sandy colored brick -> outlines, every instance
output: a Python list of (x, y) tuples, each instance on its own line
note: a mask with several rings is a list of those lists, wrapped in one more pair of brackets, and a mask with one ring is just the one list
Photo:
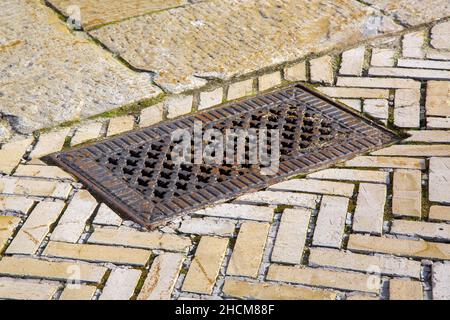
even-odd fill
[(66, 138), (70, 131), (69, 127), (61, 130), (51, 132), (40, 135), (37, 143), (34, 147), (29, 157), (32, 159), (36, 159), (49, 154), (60, 151), (63, 147)]
[(4, 278), (0, 278), (0, 299), (27, 300), (50, 300), (54, 295), (59, 287), (59, 283), (47, 282), (39, 282), (21, 279)]
[(139, 126), (141, 128), (153, 125), (162, 121), (163, 120), (164, 108), (164, 103), (159, 103), (157, 104), (149, 107), (142, 110), (140, 115)]
[(311, 215), (310, 210), (304, 209), (285, 209), (282, 215), (271, 257), (272, 262), (291, 264), (300, 264), (302, 259)]
[(94, 232), (88, 240), (89, 243), (112, 245), (117, 245), (149, 249), (158, 249), (174, 251), (185, 251), (190, 247), (191, 243), (190, 238), (172, 234), (167, 234), (159, 232), (140, 232), (121, 228), (117, 229), (101, 228), (95, 228)]
[(280, 71), (272, 73), (263, 75), (258, 78), (258, 87), (260, 91), (265, 91), (281, 84), (282, 79), (281, 78), (281, 74)]
[(427, 123), (427, 127), (431, 129), (450, 129), (450, 118), (434, 117), (427, 117), (426, 121)]
[(307, 81), (307, 77), (306, 62), (301, 62), (285, 69), (284, 70), (284, 76), (287, 81)]
[(345, 75), (352, 75), (361, 76), (362, 74), (364, 62), (365, 52), (365, 48), (366, 47), (362, 46), (343, 52), (342, 57), (341, 67), (340, 68), (339, 73)]
[(432, 292), (434, 300), (450, 300), (450, 262), (435, 262), (432, 267)]
[(337, 83), (338, 86), (343, 87), (351, 87), (370, 88), (389, 89), (387, 88), (398, 89), (415, 89), (419, 90), (421, 86), (420, 82), (411, 79), (391, 78), (381, 78), (359, 77), (339, 77)]
[(384, 99), (365, 99), (363, 108), (364, 112), (375, 118), (382, 119), (386, 120), (388, 118), (389, 114), (389, 101)]
[(330, 291), (285, 285), (280, 284), (262, 283), (254, 283), (240, 280), (226, 279), (223, 289), (224, 294), (231, 297), (255, 300), (253, 299), (262, 300), (335, 300), (337, 295), (334, 292)]
[(327, 95), (334, 98), (356, 98), (377, 99), (389, 99), (389, 90), (382, 89), (360, 88), (338, 87), (319, 87), (316, 89)]
[(123, 116), (119, 117), (116, 117), (111, 119), (108, 126), (107, 135), (108, 137), (117, 135), (124, 132), (130, 131), (134, 128), (135, 120), (133, 116)]
[(200, 95), (200, 100), (198, 108), (200, 110), (206, 109), (217, 105), (221, 104), (223, 99), (223, 88), (217, 88), (217, 89), (210, 91), (201, 92)]
[(434, 205), (436, 206), (431, 206), (429, 214), (429, 218), (430, 220), (445, 221), (450, 221), (450, 207), (444, 206), (440, 206)]
[(450, 158), (440, 158), (434, 157), (430, 159), (429, 170), (429, 200), (435, 202), (450, 203)]
[(417, 69), (413, 68), (404, 68), (398, 67), (394, 68), (382, 67), (371, 67), (369, 70), (369, 75), (372, 76), (398, 77), (402, 78), (427, 79), (433, 80), (436, 79), (450, 79), (450, 71), (446, 70)]
[(440, 130), (423, 130), (419, 131), (409, 131), (408, 134), (412, 135), (405, 141), (412, 142), (416, 142), (439, 143), (450, 143), (450, 131)]
[(378, 183), (387, 183), (389, 179), (388, 173), (381, 171), (358, 170), (354, 169), (325, 169), (308, 175), (309, 178), (320, 179), (333, 180), (352, 181), (356, 181)]
[(390, 67), (394, 66), (395, 62), (396, 50), (388, 48), (375, 48), (372, 50), (371, 65), (374, 66), (386, 67)]
[(399, 59), (398, 62), (398, 67), (417, 68), (429, 69), (446, 70), (450, 70), (450, 62), (442, 61), (427, 60), (415, 59)]
[(8, 240), (12, 235), (15, 230), (18, 226), (21, 221), (21, 219), (17, 217), (11, 216), (0, 216), (0, 252), (1, 252), (6, 244), (7, 244)]
[(183, 283), (182, 290), (202, 294), (212, 294), (213, 289), (226, 252), (228, 247), (228, 239), (204, 236), (201, 239), (196, 251), (194, 258), (189, 268), (189, 270)]
[(387, 189), (386, 185), (362, 183), (360, 184), (356, 207), (353, 220), (353, 230), (358, 232), (373, 233), (371, 234), (381, 235), (383, 230), (383, 221), (385, 205), (386, 203)]
[(243, 223), (239, 232), (237, 240), (228, 266), (227, 273), (229, 275), (244, 276), (256, 278), (258, 274), (267, 238), (270, 224), (266, 223), (249, 221)]
[(34, 254), (50, 230), (51, 225), (55, 223), (65, 206), (65, 202), (40, 202), (31, 213), (7, 249), (7, 254)]
[(412, 169), (418, 169), (420, 170), (425, 169), (425, 160), (403, 157), (387, 157), (379, 156), (381, 157), (371, 156), (360, 156), (346, 162), (345, 165), (348, 167), (362, 167), (385, 168), (389, 168)]
[(435, 157), (446, 156), (450, 156), (450, 145), (438, 144), (433, 145), (396, 145), (370, 153), (373, 155), (388, 156), (399, 156), (422, 157), (430, 157), (437, 156)]
[(92, 282), (99, 283), (101, 280), (107, 270), (105, 267), (95, 265), (76, 262), (55, 262), (30, 258), (4, 257), (0, 262), (0, 274), (21, 277), (27, 277), (42, 278), (60, 280), (75, 279), (81, 281)]
[(408, 257), (423, 258), (446, 260), (450, 260), (450, 244), (429, 242), (420, 240), (409, 240), (379, 237), (351, 234), (349, 240), (348, 249), (353, 251), (373, 253), (374, 252), (389, 254)]
[(282, 281), (321, 287), (325, 287), (346, 290), (367, 292), (378, 293), (380, 289), (380, 280), (379, 283), (371, 280), (374, 278), (382, 279), (375, 275), (368, 275), (357, 273), (343, 272), (312, 268), (304, 267), (295, 267), (276, 265), (271, 265), (267, 275), (267, 280)]
[(58, 179), (75, 180), (72, 176), (64, 171), (58, 167), (54, 166), (32, 165), (19, 165), (15, 171), (14, 176), (33, 177), (53, 179)]
[(362, 103), (361, 99), (334, 99), (338, 102), (342, 103), (359, 112), (361, 112), (362, 108)]
[(414, 281), (401, 279), (391, 279), (389, 282), (389, 300), (423, 300), (424, 296), (423, 295), (423, 290), (422, 283), (418, 281)]
[(421, 172), (417, 170), (409, 170), (399, 169), (394, 172), (393, 192), (392, 207), (392, 212), (396, 217), (400, 216), (421, 217), (422, 195)]
[(246, 80), (230, 84), (228, 90), (227, 100), (233, 100), (248, 96), (252, 94), (254, 90), (253, 87), (253, 79), (249, 79), (247, 80)]
[(193, 96), (185, 96), (182, 95), (178, 96), (170, 97), (163, 103), (165, 104), (165, 108), (167, 108), (167, 116), (170, 120), (171, 119), (184, 115), (191, 112), (192, 108), (193, 100)]
[(205, 235), (211, 235), (226, 236), (228, 237), (233, 236), (235, 229), (236, 225), (235, 221), (225, 219), (205, 218), (192, 218), (194, 219), (184, 220), (181, 226), (178, 230), (183, 233)]
[(445, 223), (435, 223), (420, 221), (394, 220), (391, 229), (390, 233), (394, 234), (403, 235), (441, 241), (446, 241), (446, 242), (450, 240), (450, 225)]
[(424, 52), (423, 48), (425, 43), (425, 33), (422, 31), (417, 31), (419, 32), (414, 32), (406, 34), (403, 38), (402, 45), (402, 54), (404, 57), (413, 58), (423, 58), (424, 56)]
[(97, 202), (93, 196), (86, 190), (81, 190), (76, 193), (72, 200), (69, 204), (63, 215), (59, 221), (51, 236), (51, 241), (62, 241), (74, 243), (78, 241), (84, 230), (87, 221), (91, 216), (97, 206)]
[(318, 197), (315, 195), (289, 192), (267, 191), (261, 191), (259, 192), (249, 193), (236, 199), (237, 201), (244, 202), (257, 203), (275, 205), (288, 205), (304, 207), (311, 208), (315, 208)]
[(420, 126), (420, 100), (421, 96), (419, 90), (407, 89), (398, 89), (395, 93), (394, 121), (395, 125), (402, 128), (411, 128)]
[(220, 204), (212, 207), (208, 208), (195, 212), (196, 214), (204, 216), (221, 217), (225, 218), (238, 219), (252, 220), (263, 221), (271, 221), (274, 213), (272, 208), (251, 205), (235, 204)]
[(328, 196), (323, 196), (314, 232), (313, 241), (313, 245), (340, 248), (342, 243), (349, 200), (348, 198)]
[(359, 294), (352, 294), (347, 296), (346, 300), (351, 301), (365, 301), (380, 300), (379, 297), (371, 295)]
[(72, 189), (72, 187), (69, 183), (37, 179), (28, 179), (12, 177), (0, 177), (0, 193), (16, 195), (30, 196), (43, 197), (52, 197), (62, 199), (66, 199)]
[(334, 81), (334, 69), (333, 65), (334, 59), (330, 56), (324, 56), (310, 61), (311, 77), (311, 82), (319, 82), (327, 84), (332, 84)]
[(50, 241), (47, 245), (43, 253), (44, 256), (82, 260), (93, 262), (107, 262), (117, 264), (125, 264), (139, 266), (144, 266), (150, 258), (151, 252), (147, 250), (139, 249), (108, 246), (88, 244), (76, 244)]
[(431, 31), (431, 45), (435, 48), (439, 49), (450, 50), (450, 41), (449, 43), (450, 35), (450, 22), (446, 22), (440, 23), (433, 27)]
[(427, 84), (426, 110), (427, 116), (442, 116), (446, 117), (450, 116), (450, 81), (428, 81)]
[(418, 261), (410, 260), (405, 258), (383, 255), (369, 255), (353, 253), (349, 251), (344, 251), (332, 249), (320, 248), (310, 248), (309, 264), (312, 266), (329, 267), (349, 270), (363, 272), (373, 272), (375, 268), (378, 269), (379, 273), (394, 276), (405, 276), (420, 279), (421, 269), (421, 263)]
[(445, 60), (450, 60), (450, 52), (446, 51), (438, 50), (432, 48), (428, 48), (427, 53), (427, 57), (428, 59)]
[(305, 192), (322, 194), (343, 196), (348, 197), (352, 197), (354, 189), (354, 184), (336, 182), (330, 181), (325, 181), (310, 179), (292, 179), (272, 186), (268, 189), (276, 190)]
[(164, 253), (155, 258), (152, 264), (151, 268), (140, 292), (137, 298), (139, 300), (166, 300), (170, 299), (174, 287), (180, 270), (181, 269), (184, 258), (183, 254), (171, 253)]
[(60, 300), (78, 301), (91, 300), (95, 293), (97, 289), (98, 288), (92, 285), (72, 285), (68, 284), (64, 289), (59, 299)]
[(122, 268), (115, 268), (111, 273), (99, 298), (99, 300), (129, 300), (133, 295), (141, 275), (141, 270)]
[(26, 198), (27, 197), (20, 196), (2, 195), (4, 196), (0, 196), (0, 211), (11, 211), (24, 213), (28, 213), (29, 209), (33, 206), (34, 202), (34, 200)]
[(71, 140), (71, 146), (74, 146), (91, 140), (96, 139), (100, 137), (101, 130), (103, 126), (103, 123), (99, 122), (94, 122), (82, 126), (77, 129), (74, 134)]
[(103, 225), (120, 226), (122, 223), (122, 218), (113, 211), (106, 205), (102, 203), (94, 219), (93, 223), (96, 224)]
[(11, 174), (14, 169), (18, 164), (22, 158), (25, 154), (28, 148), (31, 144), (33, 140), (31, 139), (24, 139), (19, 141), (10, 143), (4, 144), (0, 150), (0, 173)]

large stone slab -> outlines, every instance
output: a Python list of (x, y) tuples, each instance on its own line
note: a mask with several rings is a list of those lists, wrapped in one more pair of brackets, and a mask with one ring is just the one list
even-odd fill
[(63, 122), (88, 117), (146, 98), (151, 98), (160, 93), (159, 89), (151, 85), (150, 75), (131, 71), (92, 41), (76, 33), (71, 33), (57, 15), (38, 1), (5, 0), (0, 2), (0, 114), (7, 118), (14, 129), (22, 133), (26, 133)]
[(252, 72), (267, 67), (303, 57), (311, 53), (321, 52), (337, 47), (353, 45), (363, 40), (383, 33), (401, 30), (389, 17), (383, 17), (379, 11), (355, 1), (305, 0), (212, 0), (148, 15), (136, 17), (89, 32), (114, 52), (118, 54), (134, 67), (156, 73), (155, 81), (168, 91), (178, 92), (202, 86), (210, 78), (227, 79)]
[(371, 4), (375, 7), (383, 10), (405, 24), (410, 25), (417, 25), (437, 20), (445, 17), (450, 16), (450, 1), (446, 0), (399, 0), (395, 1), (389, 0), (366, 0), (365, 2)]

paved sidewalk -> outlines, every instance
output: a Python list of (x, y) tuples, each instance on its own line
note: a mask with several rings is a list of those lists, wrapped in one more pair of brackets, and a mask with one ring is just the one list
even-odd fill
[[(22, 91), (7, 91), (21, 84), (18, 66), (0, 74), (0, 104), (12, 109), (0, 110), (7, 117), (0, 122), (0, 133), (5, 131), (0, 157), (0, 298), (17, 299), (402, 299), (450, 299), (450, 48), (448, 43), (450, 23), (445, 17), (450, 15), (447, 1), (371, 1), (375, 9), (356, 1), (345, 1), (382, 17), (387, 29), (375, 35), (356, 37), (347, 31), (361, 26), (358, 21), (342, 25), (342, 35), (313, 34), (310, 52), (301, 52), (299, 39), (295, 43), (258, 40), (240, 51), (246, 58), (264, 47), (259, 64), (249, 59), (234, 63), (234, 43), (228, 42), (220, 55), (230, 58), (230, 63), (202, 56), (210, 49), (215, 53), (223, 37), (210, 43), (198, 38), (202, 46), (194, 50), (196, 59), (183, 60), (183, 48), (175, 49), (180, 40), (151, 28), (167, 48), (154, 55), (150, 46), (152, 34), (125, 36), (155, 14), (155, 22), (170, 13), (187, 21), (202, 21), (212, 29), (217, 22), (224, 29), (232, 19), (204, 21), (202, 15), (213, 7), (214, 1), (163, 2), (168, 8), (158, 6), (121, 8), (118, 1), (108, 17), (98, 13), (89, 1), (80, 1), (86, 13), (86, 31), (69, 32), (53, 12), (38, 2), (29, 1), (29, 6), (39, 6), (43, 19), (54, 16), (55, 35), (64, 32), (64, 39), (93, 35), (128, 63), (122, 64), (106, 50), (90, 40), (72, 40), (90, 53), (70, 54), (78, 65), (93, 65), (85, 70), (92, 87), (83, 96), (91, 97), (93, 105), (103, 104), (101, 97), (114, 94), (115, 106), (131, 103), (133, 99), (153, 98), (163, 90), (166, 96), (157, 101), (30, 135), (18, 134), (9, 114), (22, 115), (23, 123), (40, 122), (24, 105), (33, 97), (36, 114), (43, 110), (53, 115), (55, 109), (46, 101), (70, 101), (58, 93), (65, 82), (78, 81), (76, 77), (51, 78), (44, 88), (30, 80), (42, 78), (43, 70), (37, 65), (29, 66), (32, 72)], [(69, 175), (58, 168), (45, 165), (38, 158), (67, 147), (110, 136), (293, 82), (302, 81), (406, 136), (400, 143), (353, 159), (330, 168), (272, 186), (267, 190), (246, 195), (233, 201), (193, 213), (151, 232), (119, 217), (106, 206), (98, 202)], [(10, 54), (9, 49), (23, 42), (51, 59), (58, 49), (47, 50), (54, 42), (24, 41), (11, 29), (6, 29), (6, 40), (0, 38), (0, 66), (14, 57), (22, 64), (32, 54), (28, 48)], [(326, 1), (309, 1), (311, 11), (326, 5), (330, 12), (337, 9)], [(6, 11), (21, 8), (26, 11), (19, 2), (8, 0), (0, 4)], [(153, 81), (149, 73), (136, 70), (156, 71), (154, 65), (167, 67), (168, 73), (157, 71)], [(197, 72), (204, 72), (199, 88), (191, 76)], [(112, 87), (102, 80), (125, 76)], [(255, 1), (236, 1), (250, 10)], [(63, 13), (65, 1), (51, 1)], [(273, 17), (271, 1), (267, 1), (267, 15)], [(292, 35), (288, 24), (283, 31), (286, 38)], [(141, 38), (142, 47), (127, 42)], [(296, 11), (295, 2), (281, 1)], [(317, 47), (325, 38), (329, 48)], [(8, 19), (0, 13), (0, 26)], [(277, 57), (277, 49), (287, 56)], [(84, 104), (85, 110), (91, 110), (91, 104)], [(338, 11), (345, 17), (347, 8)], [(47, 123), (60, 122), (51, 117)], [(269, 30), (261, 31), (270, 39)], [(269, 19), (268, 26), (278, 23)]]

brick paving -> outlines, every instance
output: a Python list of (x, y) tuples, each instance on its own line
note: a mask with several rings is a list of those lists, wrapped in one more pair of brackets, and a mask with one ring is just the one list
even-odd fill
[[(432, 22), (405, 33), (355, 44), (337, 51), (282, 66), (278, 69), (241, 78), (231, 83), (213, 85), (200, 93), (174, 96), (136, 113), (92, 120), (30, 137), (17, 137), (1, 146), (0, 157), (0, 298), (11, 299), (358, 299), (450, 299), (450, 98), (450, 54), (448, 46), (448, 22), (423, 21), (424, 17), (412, 15), (410, 8), (419, 8), (429, 1), (397, 1), (398, 5), (386, 13), (398, 17), (406, 26)], [(200, 109), (285, 84), (291, 81), (304, 81), (345, 104), (408, 136), (395, 145), (357, 157), (329, 168), (271, 186), (268, 190), (247, 194), (231, 202), (200, 210), (171, 222), (155, 231), (148, 231), (118, 216), (104, 204), (99, 203), (71, 177), (58, 168), (45, 165), (38, 158), (69, 145), (76, 145), (175, 117)], [(103, 19), (122, 19), (118, 9)], [(433, 19), (443, 18), (448, 8), (444, 6)], [(87, 26), (98, 23), (94, 9)], [(371, 1), (374, 6), (383, 7), (388, 1)], [(184, 6), (184, 1), (172, 1), (168, 6)], [(125, 18), (142, 12), (130, 12)], [(51, 1), (56, 5), (65, 1)]]

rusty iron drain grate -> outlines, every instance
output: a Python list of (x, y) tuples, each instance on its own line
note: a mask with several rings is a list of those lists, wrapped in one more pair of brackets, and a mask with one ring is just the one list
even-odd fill
[[(398, 139), (394, 134), (369, 120), (361, 117), (327, 98), (301, 85), (293, 85), (286, 88), (171, 121), (128, 133), (86, 146), (48, 156), (43, 160), (58, 165), (79, 178), (93, 194), (125, 218), (130, 219), (148, 228), (153, 228), (178, 215), (221, 201), (226, 201), (248, 192), (262, 189), (287, 177), (321, 168), (390, 143)], [(255, 135), (250, 134), (245, 138), (245, 154), (239, 163), (235, 157), (232, 163), (225, 161), (203, 163), (195, 162), (193, 157), (189, 162), (178, 162), (173, 159), (174, 151), (180, 143), (172, 134), (182, 129), (192, 137), (192, 148), (184, 150), (194, 153), (195, 125), (200, 123), (204, 134), (209, 129), (215, 129), (224, 134), (231, 129), (254, 130), (258, 133), (266, 130), (267, 157), (274, 153), (280, 156), (277, 175), (265, 175), (261, 170), (269, 163), (259, 164), (251, 161), (250, 142)], [(271, 140), (271, 130), (278, 130), (280, 140)], [(226, 143), (234, 142), (231, 147), (235, 152), (238, 145), (234, 137)], [(199, 140), (202, 147), (206, 148), (208, 143), (204, 138)], [(270, 144), (279, 141), (278, 148)]]

